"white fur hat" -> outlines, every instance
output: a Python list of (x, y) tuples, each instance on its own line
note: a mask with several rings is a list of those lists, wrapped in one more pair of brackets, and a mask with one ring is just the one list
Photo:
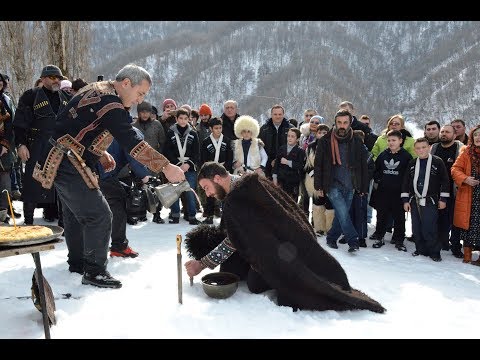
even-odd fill
[(252, 133), (252, 138), (257, 138), (259, 134), (260, 127), (257, 120), (252, 117), (248, 115), (243, 115), (238, 118), (237, 119), (234, 124), (234, 132), (237, 138), (242, 138), (241, 133), (244, 130), (248, 130)]

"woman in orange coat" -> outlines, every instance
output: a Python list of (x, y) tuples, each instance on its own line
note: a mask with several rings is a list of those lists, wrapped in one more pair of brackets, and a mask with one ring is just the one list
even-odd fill
[(454, 225), (460, 228), (460, 239), (463, 240), (464, 252), (464, 263), (471, 263), (476, 265), (480, 265), (480, 258), (476, 261), (472, 262), (472, 250), (480, 250), (480, 149), (480, 124), (471, 130), (468, 145), (462, 149), (461, 153), (457, 158), (451, 170), (452, 177), (455, 183), (458, 187), (455, 203), (454, 220)]

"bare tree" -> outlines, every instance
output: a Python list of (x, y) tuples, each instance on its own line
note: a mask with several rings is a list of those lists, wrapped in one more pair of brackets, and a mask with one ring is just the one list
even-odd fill
[(42, 22), (6, 21), (0, 22), (0, 46), (2, 49), (1, 65), (4, 73), (8, 74), (10, 78), (10, 90), (14, 101), (16, 102), (20, 95), (27, 89), (32, 87), (34, 80), (34, 75), (38, 70), (38, 64), (42, 62), (42, 40), (44, 32), (44, 28)]
[(57, 65), (68, 78), (66, 66), (65, 52), (64, 33), (64, 25), (62, 21), (50, 21), (46, 22), (47, 26), (48, 40), (48, 51), (51, 63)]

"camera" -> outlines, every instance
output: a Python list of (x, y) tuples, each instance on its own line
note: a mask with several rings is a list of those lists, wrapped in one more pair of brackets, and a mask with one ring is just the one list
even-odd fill
[(102, 75), (98, 75), (97, 80), (98, 81), (103, 81), (104, 80), (104, 76)]

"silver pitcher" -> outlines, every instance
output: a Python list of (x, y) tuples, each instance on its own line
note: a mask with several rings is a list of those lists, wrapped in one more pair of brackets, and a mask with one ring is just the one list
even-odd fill
[(185, 180), (177, 184), (168, 183), (160, 185), (154, 188), (157, 196), (163, 207), (167, 208), (171, 207), (176, 200), (180, 197), (183, 192), (191, 190), (190, 186), (187, 180)]

